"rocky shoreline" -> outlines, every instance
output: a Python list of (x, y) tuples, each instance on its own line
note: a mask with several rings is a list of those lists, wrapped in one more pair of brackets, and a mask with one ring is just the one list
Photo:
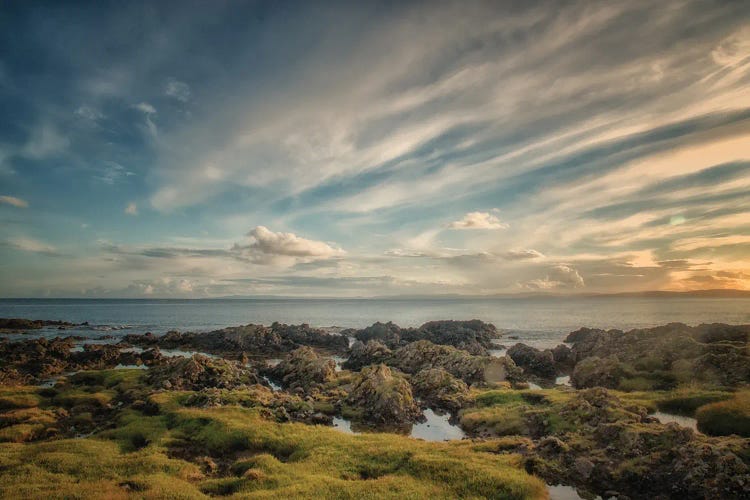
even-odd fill
[[(82, 436), (117, 436), (122, 430), (122, 416), (175, 419), (174, 413), (246, 411), (266, 422), (330, 426), (338, 418), (372, 431), (406, 433), (432, 410), (450, 413), (450, 421), (469, 437), (459, 444), (471, 446), (472, 461), (495, 456), (549, 483), (575, 486), (584, 496), (597, 495), (607, 498), (748, 498), (750, 494), (750, 326), (715, 324), (692, 327), (676, 323), (653, 328), (625, 331), (582, 328), (569, 334), (556, 348), (542, 350), (520, 343), (510, 346), (504, 356), (492, 356), (493, 340), (503, 337), (493, 324), (476, 321), (431, 321), (417, 328), (402, 328), (392, 323), (376, 323), (368, 328), (333, 331), (303, 325), (247, 325), (206, 332), (169, 332), (163, 336), (130, 334), (93, 344), (76, 337), (0, 339), (0, 443), (36, 443)], [(1, 332), (12, 333), (73, 326), (65, 323), (0, 318)], [(222, 469), (233, 455), (211, 457), (212, 467), (186, 442), (173, 456), (192, 463), (200, 458), (203, 469)], [(664, 425), (651, 415), (657, 410), (696, 417), (698, 432), (672, 423)], [(175, 357), (173, 350), (204, 353)], [(560, 377), (569, 377), (571, 386), (556, 384)], [(37, 387), (54, 378), (50, 388)], [(405, 463), (393, 471), (409, 471)]]

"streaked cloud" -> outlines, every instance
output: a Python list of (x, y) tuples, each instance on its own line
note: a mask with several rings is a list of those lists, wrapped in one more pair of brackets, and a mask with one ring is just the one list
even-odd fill
[(4, 195), (0, 195), (0, 203), (4, 203), (18, 208), (27, 208), (29, 205), (27, 201), (23, 199), (12, 196)]
[[(157, 23), (143, 22), (141, 2), (124, 6), (98, 4), (83, 12), (64, 11), (42, 18), (40, 9), (21, 6), (8, 13), (11, 28), (0, 33), (1, 82), (0, 173), (6, 198), (16, 194), (33, 202), (25, 211), (6, 208), (0, 258), (9, 263), (0, 294), (34, 295), (38, 290), (101, 296), (203, 296), (260, 294), (355, 295), (442, 293), (487, 294), (550, 290), (561, 293), (733, 287), (750, 289), (750, 64), (750, 6), (747, 2), (691, 1), (594, 3), (578, 0), (551, 9), (546, 4), (499, 2), (421, 4), (404, 1), (385, 10), (372, 3), (298, 5), (293, 11), (272, 4), (236, 3), (183, 7), (177, 16), (168, 5), (147, 4)], [(113, 36), (138, 25), (138, 37), (112, 51)], [(18, 250), (65, 248), (65, 267), (51, 251)], [(1, 57), (30, 51), (34, 58)]]
[(41, 241), (32, 238), (19, 236), (8, 240), (6, 244), (15, 249), (27, 252), (45, 254), (53, 256), (57, 255), (58, 253), (55, 247)]

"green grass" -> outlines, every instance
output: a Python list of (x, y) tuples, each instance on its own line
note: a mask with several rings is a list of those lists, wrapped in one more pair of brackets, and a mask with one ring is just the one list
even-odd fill
[[(0, 389), (0, 397), (13, 402), (10, 409), (0, 413), (0, 435), (8, 442), (0, 443), (0, 498), (203, 498), (216, 495), (249, 498), (478, 498), (529, 499), (546, 498), (546, 485), (523, 470), (520, 455), (509, 453), (497, 454), (502, 445), (482, 449), (470, 442), (432, 443), (390, 433), (345, 434), (328, 427), (270, 421), (262, 417), (262, 404), (254, 404), (254, 398), (266, 398), (265, 391), (239, 391), (225, 394), (227, 403), (222, 407), (200, 408), (183, 406), (196, 394), (189, 392), (159, 392), (147, 395), (139, 374), (94, 372), (75, 376), (66, 384), (40, 395), (35, 388)], [(63, 439), (17, 443), (55, 423), (55, 414), (49, 410), (62, 404), (71, 408), (68, 420), (93, 418), (87, 408), (110, 415), (113, 428), (84, 439)], [(112, 399), (132, 392), (157, 409), (148, 415), (130, 408), (115, 410)]]
[(696, 413), (697, 424), (700, 431), (707, 434), (721, 436), (735, 434), (745, 437), (750, 437), (750, 391), (746, 391), (738, 392), (734, 398), (724, 401), (708, 404), (699, 408)]

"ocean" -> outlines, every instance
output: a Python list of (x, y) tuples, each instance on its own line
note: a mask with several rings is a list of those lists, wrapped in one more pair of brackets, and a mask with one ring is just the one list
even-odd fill
[(691, 325), (716, 322), (739, 324), (750, 324), (750, 299), (708, 298), (675, 298), (611, 297), (568, 297), (433, 299), (212, 299), (208, 300), (150, 299), (0, 299), (0, 317), (61, 320), (77, 323), (89, 322), (89, 326), (61, 332), (53, 328), (35, 333), (42, 336), (80, 335), (94, 339), (105, 334), (116, 337), (130, 333), (144, 333), (148, 331), (158, 334), (171, 330), (190, 331), (204, 331), (250, 323), (270, 324), (275, 321), (292, 324), (305, 323), (318, 327), (365, 327), (377, 321), (392, 321), (403, 327), (417, 326), (429, 320), (448, 319), (460, 320), (477, 319), (492, 323), (500, 330), (502, 341), (508, 344), (523, 342), (541, 348), (556, 346), (569, 332), (584, 326), (590, 327), (627, 329), (649, 327), (674, 322), (681, 322)]

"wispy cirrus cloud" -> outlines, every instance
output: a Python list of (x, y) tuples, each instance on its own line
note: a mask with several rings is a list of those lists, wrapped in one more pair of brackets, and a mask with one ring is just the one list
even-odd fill
[(0, 203), (10, 205), (19, 208), (28, 208), (29, 204), (26, 200), (17, 197), (6, 195), (2, 195), (0, 198)]

